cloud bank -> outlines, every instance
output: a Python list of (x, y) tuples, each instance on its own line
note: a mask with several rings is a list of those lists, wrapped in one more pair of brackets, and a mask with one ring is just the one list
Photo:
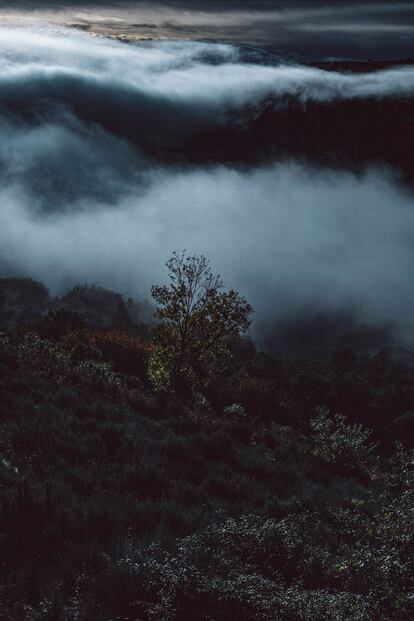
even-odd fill
[(414, 93), (414, 66), (409, 65), (366, 74), (341, 74), (306, 66), (287, 64), (261, 55), (259, 64), (235, 46), (196, 42), (162, 41), (123, 45), (118, 42), (63, 30), (43, 32), (35, 29), (3, 28), (0, 43), (0, 101), (4, 111), (28, 122), (37, 122), (70, 114), (83, 123), (92, 123), (132, 143), (149, 157), (165, 161), (248, 163), (286, 155), (309, 158), (327, 164), (363, 165), (366, 158), (401, 168), (404, 175), (414, 177), (411, 147), (414, 136), (414, 129), (410, 119)]
[[(227, 283), (243, 292), (257, 309), (256, 328), (258, 334), (274, 323), (305, 315), (349, 313), (358, 321), (378, 328), (390, 322), (402, 343), (414, 342), (412, 267), (414, 259), (414, 207), (411, 187), (400, 183), (398, 169), (385, 168), (394, 144), (392, 135), (382, 137), (382, 158), (371, 145), (379, 136), (358, 136), (360, 159), (356, 173), (350, 141), (345, 159), (342, 142), (323, 138), (310, 149), (308, 134), (294, 152), (292, 142), (279, 140), (283, 127), (287, 137), (300, 134), (293, 122), (314, 124), (329, 136), (333, 120), (338, 126), (347, 113), (369, 125), (374, 110), (394, 110), (399, 124), (401, 111), (413, 105), (414, 72), (409, 66), (371, 74), (348, 75), (299, 66), (248, 63), (236, 46), (174, 41), (127, 45), (61, 29), (10, 28), (2, 30), (0, 45), (0, 265), (2, 275), (28, 275), (46, 282), (56, 293), (81, 282), (91, 282), (144, 298), (152, 284), (165, 278), (163, 263), (172, 250), (184, 248), (208, 256)], [(395, 136), (395, 145), (405, 144), (403, 136)]]

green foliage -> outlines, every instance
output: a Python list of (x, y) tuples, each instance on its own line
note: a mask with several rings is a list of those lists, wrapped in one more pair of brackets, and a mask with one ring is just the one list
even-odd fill
[(175, 252), (167, 264), (170, 281), (169, 286), (157, 286), (152, 288), (152, 295), (158, 305), (156, 316), (162, 323), (155, 327), (153, 338), (153, 349), (149, 364), (149, 376), (156, 390), (175, 390), (179, 393), (184, 393), (211, 385), (217, 376), (225, 369), (230, 354), (227, 341), (231, 337), (239, 336), (248, 330), (253, 309), (238, 293), (232, 290), (225, 292), (221, 290), (223, 285), (219, 276), (213, 275), (207, 260), (203, 257), (180, 255)]
[(376, 445), (369, 441), (373, 431), (364, 428), (362, 424), (355, 423), (351, 424), (347, 421), (346, 417), (338, 414), (333, 417), (329, 416), (329, 411), (320, 409), (317, 416), (311, 420), (314, 444), (313, 453), (327, 463), (332, 465), (336, 465), (349, 471), (356, 470), (366, 470), (372, 462)]

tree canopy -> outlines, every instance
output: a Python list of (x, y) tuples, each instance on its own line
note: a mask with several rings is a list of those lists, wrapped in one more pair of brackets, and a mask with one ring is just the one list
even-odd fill
[(169, 285), (152, 287), (152, 295), (157, 304), (156, 317), (162, 322), (154, 329), (153, 350), (150, 361), (149, 374), (154, 385), (159, 389), (173, 389), (179, 393), (189, 388), (201, 388), (212, 382), (217, 374), (224, 368), (229, 357), (228, 339), (246, 334), (249, 328), (253, 309), (243, 296), (234, 290), (224, 291), (221, 276), (213, 274), (208, 260), (203, 256), (187, 256), (184, 250), (181, 254), (175, 251), (166, 264), (169, 274)]

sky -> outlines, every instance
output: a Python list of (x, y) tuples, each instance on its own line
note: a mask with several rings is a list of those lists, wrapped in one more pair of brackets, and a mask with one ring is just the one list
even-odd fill
[(377, 72), (348, 74), (250, 54), (237, 44), (175, 39), (127, 43), (55, 25), (3, 22), (0, 36), (0, 275), (28, 276), (44, 282), (58, 295), (74, 284), (94, 283), (140, 299), (148, 297), (151, 285), (165, 279), (164, 262), (175, 249), (206, 255), (227, 286), (237, 288), (256, 308), (254, 329), (258, 339), (266, 340), (278, 324), (307, 317), (351, 317), (350, 322), (377, 330), (390, 329), (400, 343), (414, 343), (412, 266), (414, 262), (414, 229), (412, 144), (413, 134), (414, 65), (390, 67)]
[(269, 46), (278, 51), (314, 57), (365, 57), (398, 58), (414, 55), (414, 6), (412, 2), (402, 1), (388, 2), (360, 0), (352, 0), (347, 2), (307, 0), (238, 0), (181, 0), (110, 2), (94, 0), (2, 0), (0, 16), (13, 18), (31, 15), (30, 19), (47, 19), (62, 23), (71, 23), (96, 32), (108, 32), (118, 35), (145, 37), (174, 36), (185, 38), (225, 40)]

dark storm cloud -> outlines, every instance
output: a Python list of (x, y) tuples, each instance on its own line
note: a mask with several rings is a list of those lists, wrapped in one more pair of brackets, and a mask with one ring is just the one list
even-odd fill
[(148, 1), (142, 0), (119, 1), (83, 0), (18, 0), (8, 2), (2, 3), (4, 14), (30, 11), (57, 21), (69, 22), (96, 32), (108, 32), (117, 36), (177, 36), (191, 38), (225, 39), (269, 45), (285, 52), (316, 56), (358, 56), (399, 57), (414, 54), (414, 9), (412, 3), (403, 1), (390, 3), (366, 0), (355, 0), (348, 2), (332, 2), (314, 0), (290, 2), (286, 0), (174, 0)]
[[(249, 167), (230, 165), (214, 147), (214, 138), (223, 144), (235, 126), (250, 136), (252, 119), (262, 118), (263, 106), (270, 106), (270, 123), (265, 119), (263, 135), (291, 100), (300, 112), (316, 106), (338, 118), (332, 105), (366, 105), (365, 119), (372, 115), (372, 103), (395, 102), (398, 117), (404, 102), (413, 102), (414, 72), (409, 66), (373, 74), (345, 75), (292, 65), (269, 66), (244, 63), (236, 47), (204, 43), (171, 41), (129, 45), (61, 28), (2, 28), (0, 40), (0, 262), (2, 274), (27, 275), (43, 280), (56, 291), (85, 280), (141, 297), (147, 295), (151, 284), (163, 279), (163, 263), (173, 249), (182, 248), (211, 257), (214, 269), (221, 272), (226, 283), (241, 290), (257, 308), (256, 326), (306, 314), (335, 316), (346, 311), (381, 334), (383, 323), (392, 322), (401, 339), (414, 341), (412, 269), (414, 258), (414, 214), (412, 194), (367, 158), (359, 177), (345, 170), (335, 172), (292, 161), (285, 150), (258, 161), (252, 148)], [(164, 151), (181, 153), (183, 134), (187, 145), (191, 138), (206, 155), (193, 163), (195, 147), (180, 157), (163, 157)], [(333, 151), (339, 152), (343, 145), (331, 143)]]

